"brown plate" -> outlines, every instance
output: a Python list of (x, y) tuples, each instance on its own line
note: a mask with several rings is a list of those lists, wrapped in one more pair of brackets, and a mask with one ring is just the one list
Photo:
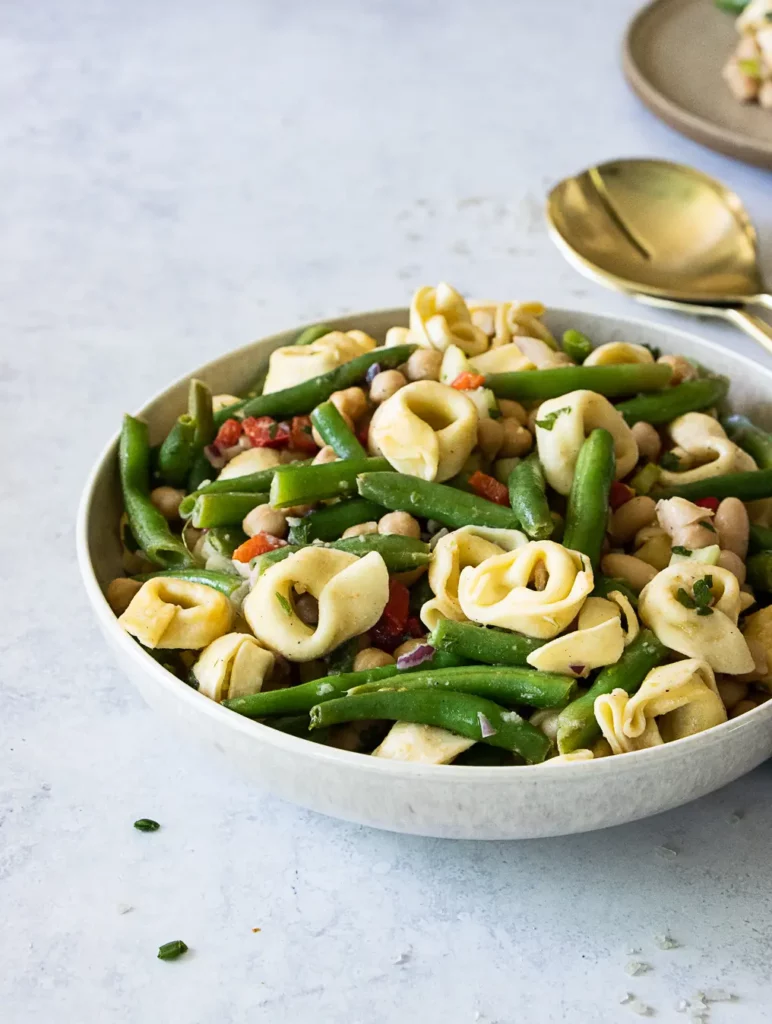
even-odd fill
[(772, 110), (741, 103), (733, 97), (722, 77), (722, 68), (738, 39), (733, 16), (716, 8), (711, 0), (655, 0), (635, 15), (626, 34), (623, 57), (625, 74), (634, 91), (655, 114), (678, 131), (711, 148), (752, 164), (772, 169)]

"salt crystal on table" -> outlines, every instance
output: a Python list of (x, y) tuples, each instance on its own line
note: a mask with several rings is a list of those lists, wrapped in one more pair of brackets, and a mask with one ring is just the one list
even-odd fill
[(656, 848), (656, 853), (660, 856), (666, 859), (673, 859), (678, 856), (678, 852), (674, 849), (668, 846), (663, 845)]
[(666, 951), (679, 948), (680, 944), (667, 933), (655, 936), (655, 942), (659, 949)]
[(653, 1015), (653, 1008), (636, 999), (629, 1004), (629, 1008), (638, 1015), (647, 1017)]
[(731, 1002), (735, 1000), (735, 995), (723, 989), (717, 988), (712, 989), (707, 989), (703, 994), (704, 998), (708, 1003), (717, 1002)]
[(651, 965), (647, 963), (639, 961), (630, 961), (625, 967), (626, 973), (631, 976), (636, 976), (647, 973), (651, 970)]

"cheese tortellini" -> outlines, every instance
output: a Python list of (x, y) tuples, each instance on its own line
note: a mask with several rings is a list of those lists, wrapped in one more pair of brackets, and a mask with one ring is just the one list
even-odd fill
[(369, 442), (372, 451), (385, 457), (397, 471), (429, 481), (443, 481), (457, 475), (477, 442), (478, 414), (474, 403), (462, 392), (435, 381), (424, 380), (415, 382), (401, 388), (378, 407), (370, 425)]
[(241, 452), (227, 463), (218, 476), (219, 480), (229, 479), (250, 474), (281, 465), (280, 453), (274, 449), (261, 447), (256, 447)]
[(364, 332), (356, 330), (345, 332), (333, 331), (309, 345), (279, 347), (269, 357), (269, 369), (263, 391), (266, 394), (291, 387), (328, 372), (376, 347), (376, 341)]
[(626, 364), (641, 364), (654, 362), (654, 358), (651, 352), (644, 346), (630, 343), (618, 342), (612, 342), (600, 346), (593, 350), (584, 361), (584, 366), (602, 366)]
[(156, 577), (145, 582), (119, 619), (120, 625), (146, 647), (153, 649), (184, 649), (197, 650), (205, 647), (230, 630), (234, 614), (233, 607), (227, 597), (207, 585), (171, 577)]
[(409, 722), (396, 722), (382, 742), (373, 752), (373, 756), (403, 761), (426, 764), (446, 764), (474, 745), (475, 741), (471, 740), (440, 727)]
[[(720, 566), (708, 566), (696, 562), (682, 561), (663, 569), (641, 591), (638, 608), (640, 618), (666, 646), (688, 657), (704, 659), (714, 671), (730, 674), (741, 674), (753, 670), (755, 662), (736, 623), (743, 606), (737, 576)], [(707, 614), (701, 613), (693, 598), (695, 583), (704, 579), (712, 592), (713, 602)]]
[[(551, 639), (565, 629), (579, 611), (594, 585), (593, 572), (587, 557), (551, 541), (532, 541), (507, 553), (490, 557), (476, 567), (467, 567), (461, 571), (459, 583), (459, 602), (466, 617), (473, 622), (507, 628), (535, 638)], [(533, 589), (532, 582), (538, 565), (544, 566), (546, 581), (542, 590)]]
[(596, 719), (614, 754), (655, 746), (698, 733), (727, 720), (726, 710), (717, 689), (714, 673), (707, 661), (696, 658), (661, 666), (650, 671), (635, 694), (631, 697), (622, 689), (597, 697), (594, 706)]
[[(589, 597), (584, 603), (578, 617), (576, 630), (557, 637), (531, 653), (527, 658), (528, 665), (543, 671), (586, 676), (593, 669), (616, 663), (621, 657), (625, 647), (638, 633), (639, 629), (636, 615), (627, 598), (615, 590), (607, 598)], [(624, 629), (622, 622), (623, 614), (626, 624)]]
[[(323, 657), (346, 640), (364, 633), (378, 621), (388, 601), (389, 591), (388, 571), (381, 556), (374, 551), (361, 558), (339, 550), (308, 546), (266, 569), (244, 601), (242, 611), (255, 636), (267, 647), (281, 654), (291, 661), (304, 662)], [(318, 603), (318, 623), (312, 627), (302, 621), (294, 608), (294, 593), (311, 593)]]
[(730, 473), (757, 469), (754, 459), (729, 439), (720, 423), (712, 417), (702, 413), (692, 412), (676, 418), (669, 426), (668, 431), (676, 447), (676, 453), (689, 468), (679, 471), (662, 470), (660, 479), (663, 486), (675, 486)]
[(436, 288), (422, 287), (415, 292), (410, 309), (410, 342), (443, 351), (451, 344), (458, 346), (468, 356), (480, 354), (488, 349), (489, 341), (485, 332), (473, 324), (471, 316), (463, 297), (448, 284), (440, 283)]
[(560, 494), (566, 495), (570, 493), (579, 452), (587, 436), (593, 429), (603, 428), (610, 432), (614, 440), (616, 461), (616, 479), (622, 479), (634, 468), (638, 459), (638, 448), (634, 435), (622, 416), (605, 397), (589, 390), (579, 390), (541, 403), (536, 424), (536, 439), (539, 457), (549, 484)]
[(434, 597), (421, 607), (421, 619), (429, 629), (433, 629), (442, 617), (465, 622), (465, 616), (458, 599), (458, 586), (461, 571), (466, 567), (478, 565), (486, 559), (524, 545), (529, 542), (525, 535), (515, 530), (497, 530), (485, 527), (467, 526), (445, 535), (437, 543), (434, 549), (428, 573), (428, 578)]
[(207, 646), (191, 670), (200, 692), (218, 702), (259, 692), (266, 677), (274, 666), (274, 655), (263, 647), (253, 636), (242, 632), (232, 632), (220, 637)]
[(490, 339), (493, 348), (506, 345), (516, 339), (527, 338), (539, 339), (553, 349), (557, 348), (554, 338), (541, 319), (546, 311), (544, 305), (539, 302), (496, 302), (470, 299), (467, 303), (473, 323), (485, 332)]

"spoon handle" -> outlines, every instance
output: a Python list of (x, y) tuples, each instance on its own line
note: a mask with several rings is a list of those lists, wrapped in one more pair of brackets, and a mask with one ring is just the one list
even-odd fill
[(772, 356), (772, 326), (761, 318), (740, 308), (730, 308), (725, 311), (726, 318), (763, 346), (768, 353)]
[(762, 293), (764, 294), (759, 294), (753, 297), (753, 302), (756, 304), (761, 305), (772, 310), (772, 294), (768, 293)]

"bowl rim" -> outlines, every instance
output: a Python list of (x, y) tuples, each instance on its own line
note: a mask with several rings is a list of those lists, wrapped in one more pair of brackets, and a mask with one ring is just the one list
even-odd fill
[[(539, 778), (545, 784), (578, 781), (589, 770), (599, 773), (626, 771), (680, 759), (696, 747), (715, 746), (763, 716), (772, 719), (772, 699), (749, 712), (694, 735), (658, 746), (630, 752), (621, 759), (613, 756), (583, 761), (506, 766), (433, 765), (364, 756), (358, 753), (311, 742), (233, 712), (180, 681), (142, 649), (128, 633), (121, 628), (99, 584), (89, 548), (88, 527), (93, 512), (94, 487), (106, 464), (116, 457), (120, 431), (115, 432), (101, 450), (89, 472), (79, 501), (75, 530), (77, 559), (81, 576), (91, 607), (103, 631), (143, 673), (150, 676), (173, 698), (186, 702), (216, 723), (265, 742), (284, 752), (373, 772), (384, 773), (407, 780), (417, 777), (433, 782), (452, 781), (467, 783), (473, 779), (504, 782), (527, 775), (529, 779)], [(591, 316), (617, 326), (653, 329), (674, 340), (681, 338), (723, 358), (727, 352), (723, 346), (676, 327), (640, 318), (549, 305), (546, 312), (563, 316)], [(256, 346), (285, 341), (307, 326), (303, 325), (262, 337), (228, 351), (184, 374), (148, 399), (134, 415), (142, 416), (147, 407), (161, 401), (193, 376), (204, 375), (224, 358), (250, 353)], [(378, 316), (404, 321), (409, 310), (405, 307), (385, 307), (323, 319), (333, 329), (353, 329), (351, 321)], [(750, 373), (766, 377), (772, 391), (772, 370), (739, 353), (730, 350), (731, 358), (743, 364)]]

